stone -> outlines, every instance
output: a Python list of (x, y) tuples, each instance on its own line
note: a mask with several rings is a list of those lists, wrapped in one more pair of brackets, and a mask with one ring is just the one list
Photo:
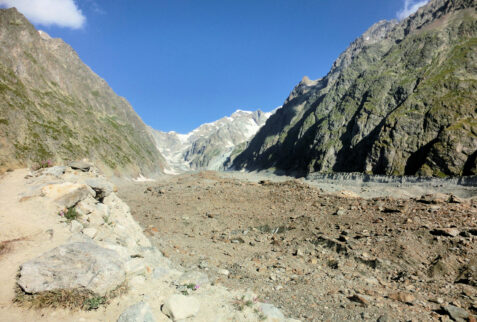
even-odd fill
[(83, 242), (76, 242), (60, 246), (43, 254), (36, 258), (21, 265), (18, 284), (26, 293), (37, 293), (54, 290), (71, 290), (81, 288), (91, 291), (96, 294), (103, 296), (109, 291), (113, 290), (124, 281), (126, 275), (123, 262), (119, 259), (119, 255), (114, 251), (103, 248), (93, 243)]
[(142, 302), (133, 305), (127, 308), (120, 316), (116, 322), (154, 322), (156, 321), (150, 307), (148, 303)]
[(161, 279), (168, 276), (171, 272), (170, 269), (163, 267), (156, 267), (158, 268), (154, 268), (153, 273), (153, 278), (156, 279)]
[(162, 312), (174, 321), (180, 320), (195, 316), (199, 311), (200, 307), (200, 303), (196, 298), (189, 296), (175, 294), (168, 298), (165, 303), (162, 307)]
[(450, 196), (446, 194), (440, 193), (435, 193), (433, 194), (428, 194), (421, 196), (421, 197), (418, 201), (422, 203), (429, 204), (440, 204), (448, 202), (450, 198)]
[(230, 272), (226, 269), (220, 269), (216, 272), (218, 272), (218, 274), (226, 276), (229, 276)]
[(144, 276), (140, 275), (137, 275), (133, 277), (128, 281), (128, 285), (132, 288), (130, 289), (140, 289), (144, 285), (146, 280)]
[(295, 256), (302, 257), (304, 256), (304, 252), (301, 248), (299, 248), (297, 249), (293, 252), (294, 257)]
[(339, 208), (334, 214), (334, 215), (341, 216), (345, 214), (346, 212), (343, 208)]
[(449, 203), (453, 203), (462, 204), (467, 202), (467, 201), (452, 194), (451, 195), (449, 199)]
[(430, 232), (432, 235), (450, 237), (455, 237), (459, 235), (460, 233), (460, 231), (458, 229), (454, 228), (438, 228), (440, 229), (435, 229)]
[(137, 275), (142, 274), (144, 273), (146, 269), (145, 267), (144, 260), (140, 258), (133, 258), (125, 263), (125, 270), (128, 275)]
[(451, 305), (446, 305), (448, 306), (443, 306), (442, 308), (454, 321), (461, 322), (467, 321), (470, 315), (465, 309), (461, 308)]
[(266, 303), (259, 303), (258, 305), (261, 312), (267, 319), (267, 321), (274, 322), (281, 322), (285, 320), (285, 318), (282, 312), (277, 308), (274, 305)]
[(457, 283), (461, 283), (477, 287), (477, 256), (473, 256), (470, 260), (468, 264), (464, 266), (456, 281)]
[(209, 284), (210, 284), (210, 281), (207, 274), (201, 272), (195, 271), (190, 271), (185, 273), (178, 279), (177, 283), (180, 285), (193, 284), (197, 285), (202, 286)]
[(75, 220), (72, 220), (70, 224), (70, 232), (74, 233), (78, 233), (82, 231), (83, 229), (83, 225), (79, 222)]
[(111, 243), (108, 242), (108, 243), (101, 244), (104, 248), (115, 251), (124, 262), (125, 262), (130, 259), (130, 254), (127, 248), (124, 247), (120, 245)]
[(80, 170), (84, 172), (88, 172), (92, 166), (92, 165), (86, 162), (82, 161), (74, 161), (70, 163), (69, 164), (68, 166), (75, 170)]
[(364, 296), (357, 294), (354, 295), (348, 298), (350, 301), (358, 303), (365, 307), (367, 307), (369, 304), (369, 302)]
[(108, 196), (113, 192), (115, 188), (113, 184), (101, 178), (89, 178), (85, 180), (84, 179), (84, 183), (91, 187), (96, 193), (96, 198), (99, 199), (104, 198)]
[(89, 238), (94, 239), (96, 237), (97, 233), (97, 229), (93, 228), (84, 228), (86, 229), (82, 229), (84, 230), (82, 231), (84, 235), (88, 236)]
[(46, 186), (42, 188), (41, 193), (44, 196), (53, 200), (58, 204), (63, 207), (69, 208), (75, 205), (79, 202), (85, 199), (90, 195), (94, 196), (95, 192), (88, 186), (84, 184), (77, 184), (69, 182), (65, 182), (63, 183), (55, 184), (51, 184)]
[(75, 207), (75, 208), (79, 214), (80, 213), (83, 215), (88, 215), (94, 211), (96, 210), (96, 205), (97, 201), (91, 196), (90, 196), (79, 202), (78, 203)]
[(377, 319), (377, 322), (388, 322), (390, 321), (388, 315), (386, 314), (382, 315)]
[(397, 292), (399, 293), (394, 293), (390, 295), (389, 294), (389, 298), (394, 300), (399, 301), (403, 303), (409, 304), (413, 304), (415, 300), (415, 297), (411, 294), (403, 292)]
[(46, 175), (50, 175), (54, 176), (59, 177), (65, 173), (66, 169), (66, 167), (64, 166), (52, 166), (54, 167), (46, 168), (44, 169), (42, 173), (42, 174)]

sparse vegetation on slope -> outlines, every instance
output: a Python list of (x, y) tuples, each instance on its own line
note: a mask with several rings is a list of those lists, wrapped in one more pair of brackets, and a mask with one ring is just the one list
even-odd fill
[(472, 1), (456, 1), (434, 0), (412, 17), (400, 23), (379, 22), (358, 39), (342, 54), (326, 77), (315, 82), (303, 81), (296, 87), (283, 106), (259, 132), (245, 151), (235, 159), (233, 166), (237, 168), (257, 169), (268, 168), (302, 173), (313, 172), (363, 172), (377, 174), (443, 176), (476, 174), (477, 129), (474, 121), (477, 117), (477, 80), (475, 71), (477, 67), (477, 15)]
[[(0, 168), (31, 165), (49, 159), (57, 162), (87, 158), (95, 162), (104, 169), (117, 174), (126, 173), (133, 174), (159, 172), (162, 168), (163, 160), (145, 126), (126, 100), (116, 95), (105, 81), (92, 72), (69, 46), (61, 40), (48, 38), (42, 35), (14, 8), (0, 11), (0, 58), (0, 163)], [(19, 23), (10, 24), (11, 20)]]

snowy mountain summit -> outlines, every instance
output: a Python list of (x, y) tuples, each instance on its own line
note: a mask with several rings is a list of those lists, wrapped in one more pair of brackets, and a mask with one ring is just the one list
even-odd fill
[(197, 128), (186, 134), (180, 134), (174, 131), (168, 132), (163, 132), (150, 128), (150, 131), (154, 138), (158, 149), (164, 156), (168, 164), (170, 173), (178, 173), (193, 170), (205, 169), (212, 170), (217, 170), (222, 168), (224, 163), (236, 149), (239, 149), (247, 143), (264, 124), (273, 112), (266, 113), (259, 110), (253, 112), (251, 111), (237, 110), (232, 115), (224, 117), (214, 122), (202, 124)]

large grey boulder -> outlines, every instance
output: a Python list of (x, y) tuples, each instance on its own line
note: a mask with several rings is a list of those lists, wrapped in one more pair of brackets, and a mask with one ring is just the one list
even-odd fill
[(451, 305), (446, 305), (448, 306), (443, 306), (442, 309), (450, 316), (452, 320), (459, 322), (463, 322), (468, 321), (468, 319), (470, 315), (465, 309)]
[(144, 302), (140, 302), (127, 308), (120, 316), (116, 322), (154, 322), (156, 321), (150, 308), (149, 304)]
[(83, 242), (74, 242), (53, 249), (32, 260), (25, 263), (20, 267), (20, 276), (18, 280), (18, 284), (26, 293), (37, 293), (48, 291), (64, 289), (69, 290), (81, 288), (88, 290), (96, 294), (103, 296), (109, 291), (113, 290), (125, 280), (126, 275), (123, 262), (119, 259), (120, 257), (115, 251), (103, 248), (93, 243)]

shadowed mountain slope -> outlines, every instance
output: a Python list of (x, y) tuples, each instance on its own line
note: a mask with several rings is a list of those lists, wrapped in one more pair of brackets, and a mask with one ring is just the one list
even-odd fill
[(443, 176), (477, 174), (477, 25), (476, 2), (472, 0), (432, 0), (404, 21), (382, 21), (377, 23), (351, 44), (349, 48), (337, 59), (327, 77), (314, 81), (305, 78), (297, 85), (283, 105), (260, 130), (243, 153), (234, 160), (233, 168), (253, 170), (262, 169), (273, 169), (304, 174), (311, 172), (361, 172), (378, 174)]

